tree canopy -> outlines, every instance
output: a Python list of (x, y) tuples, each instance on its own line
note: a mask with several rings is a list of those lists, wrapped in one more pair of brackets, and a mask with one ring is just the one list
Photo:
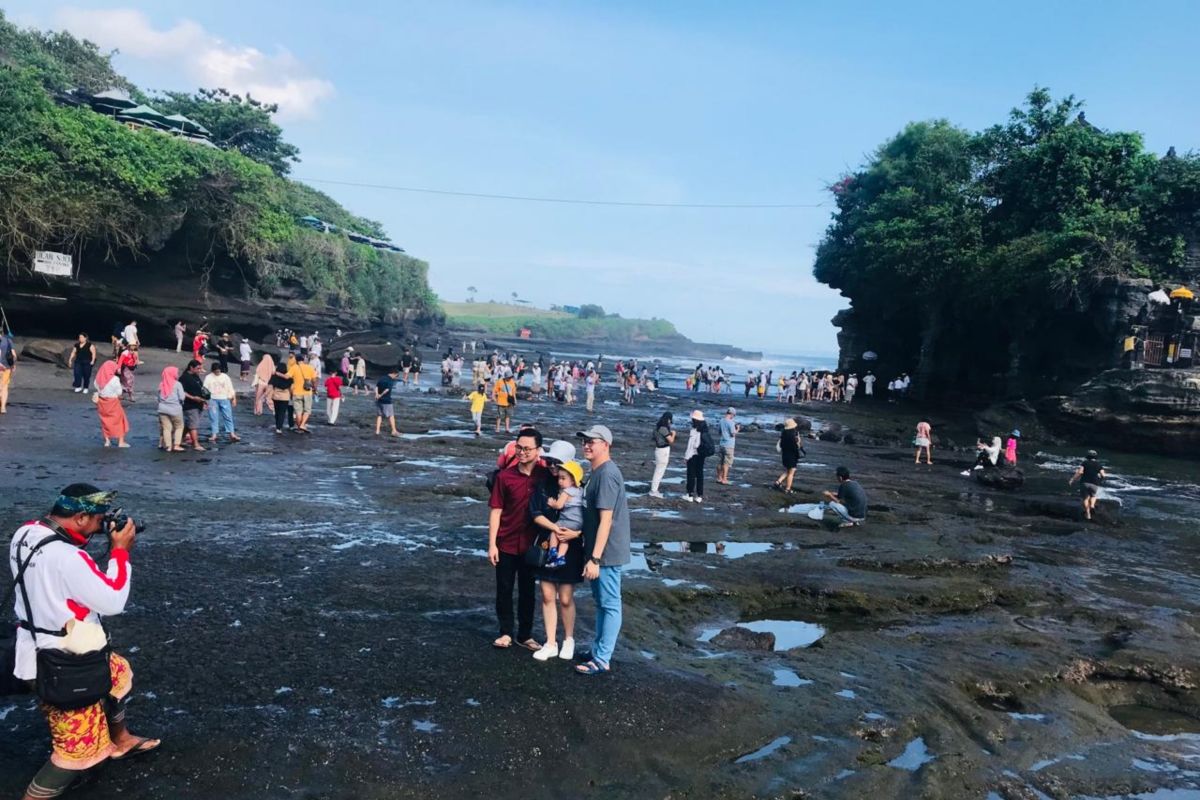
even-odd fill
[(1014, 340), (1035, 332), (1039, 319), (1059, 309), (1083, 307), (1106, 277), (1168, 277), (1184, 264), (1185, 239), (1200, 220), (1200, 157), (1193, 153), (1160, 157), (1145, 151), (1140, 134), (1102, 130), (1086, 119), (1081, 102), (1071, 96), (1055, 100), (1047, 89), (1035, 88), (1005, 122), (974, 133), (943, 120), (913, 123), (883, 145), (860, 168), (831, 186), (837, 209), (817, 252), (813, 275), (851, 298), (856, 324), (889, 330), (895, 360), (911, 369), (920, 359), (931, 357), (935, 340), (974, 335), (1006, 353)]

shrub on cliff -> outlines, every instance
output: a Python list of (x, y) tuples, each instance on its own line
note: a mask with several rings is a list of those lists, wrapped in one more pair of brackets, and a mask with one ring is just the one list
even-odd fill
[[(120, 263), (149, 260), (171, 242), (183, 242), (203, 275), (219, 260), (235, 263), (249, 290), (267, 296), (284, 280), (298, 281), (313, 299), (366, 315), (388, 316), (398, 309), (413, 309), (424, 315), (438, 315), (436, 301), (427, 283), (427, 264), (406, 255), (351, 242), (343, 233), (321, 233), (300, 227), (295, 219), (312, 213), (341, 228), (383, 238), (380, 224), (354, 216), (324, 194), (280, 176), (296, 149), (282, 142), (275, 127), (249, 151), (208, 147), (149, 129), (133, 130), (87, 108), (59, 105), (48, 93), (84, 85), (90, 92), (116, 85), (141, 94), (112, 71), (108, 56), (68, 35), (19, 31), (0, 16), (0, 181), (0, 259), (9, 275), (29, 270), (34, 250), (88, 251)], [(176, 95), (200, 121), (228, 120), (230, 127), (269, 118), (269, 110), (234, 98)], [(205, 116), (204, 102), (213, 104), (213, 115)]]

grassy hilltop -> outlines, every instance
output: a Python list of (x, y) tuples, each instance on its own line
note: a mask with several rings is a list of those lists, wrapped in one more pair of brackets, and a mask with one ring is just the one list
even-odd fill
[(457, 330), (477, 331), (494, 336), (516, 337), (522, 327), (528, 327), (535, 338), (543, 339), (633, 342), (680, 340), (684, 338), (669, 321), (657, 319), (635, 319), (606, 314), (597, 307), (584, 306), (579, 314), (500, 303), (455, 303), (442, 301), (441, 307), (445, 314), (447, 327)]

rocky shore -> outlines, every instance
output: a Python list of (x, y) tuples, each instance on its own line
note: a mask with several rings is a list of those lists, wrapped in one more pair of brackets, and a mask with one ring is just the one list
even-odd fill
[[(77, 479), (119, 488), (126, 508), (150, 525), (134, 550), (133, 602), (110, 628), (135, 669), (134, 729), (165, 738), (161, 753), (98, 770), (86, 797), (255, 798), (888, 798), (1187, 797), (1196, 791), (1200, 732), (1196, 631), (1190, 621), (1200, 606), (1191, 462), (1114, 457), (1113, 496), (1095, 523), (1084, 523), (1066, 480), (1082, 442), (1060, 449), (1027, 434), (1022, 444), (1023, 487), (1005, 492), (962, 477), (978, 428), (966, 415), (934, 415), (934, 466), (914, 468), (909, 441), (919, 410), (887, 405), (790, 407), (814, 424), (792, 498), (766, 488), (779, 472), (775, 443), (785, 407), (733, 397), (744, 425), (729, 487), (710, 481), (703, 505), (681, 503), (682, 447), (673, 452), (665, 501), (645, 496), (652, 467), (650, 427), (664, 408), (681, 420), (697, 405), (714, 419), (731, 398), (660, 393), (620, 407), (611, 385), (603, 388), (592, 418), (579, 406), (524, 402), (516, 416), (564, 438), (594, 419), (615, 430), (614, 457), (627, 479), (637, 548), (625, 580), (625, 623), (611, 676), (578, 678), (564, 662), (541, 664), (519, 650), (494, 651), (493, 579), (482, 553), (486, 540), (485, 474), (503, 437), (469, 435), (466, 403), (439, 393), (403, 392), (398, 401), (399, 441), (372, 436), (374, 408), (366, 398), (348, 398), (336, 428), (318, 424), (313, 436), (278, 436), (243, 403), (236, 414), (244, 442), (203, 453), (168, 455), (154, 449), (152, 386), (174, 354), (149, 349), (138, 383), (145, 399), (130, 406), (132, 450), (102, 449), (92, 403), (69, 391), (70, 374), (50, 363), (20, 363), (0, 432), (0, 527), (7, 531), (43, 511), (59, 487)], [(46, 755), (45, 725), (30, 699), (0, 698), (0, 795), (17, 796)], [(868, 523), (844, 531), (780, 510), (829, 488), (838, 464), (848, 466), (871, 495)], [(587, 640), (594, 609), (586, 592), (580, 596), (581, 639)]]

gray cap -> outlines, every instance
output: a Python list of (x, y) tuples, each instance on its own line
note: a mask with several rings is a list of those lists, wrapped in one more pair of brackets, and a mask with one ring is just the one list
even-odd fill
[(588, 430), (577, 432), (578, 438), (591, 439), (603, 439), (607, 444), (611, 445), (613, 441), (613, 437), (609, 428), (603, 425), (592, 425)]
[(728, 415), (736, 415), (737, 412), (735, 408), (731, 407), (728, 407), (725, 413)]

